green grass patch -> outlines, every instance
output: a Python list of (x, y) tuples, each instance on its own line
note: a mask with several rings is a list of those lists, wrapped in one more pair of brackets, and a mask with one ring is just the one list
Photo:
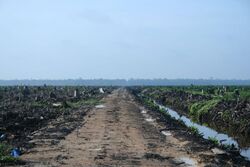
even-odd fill
[(250, 91), (240, 91), (240, 98), (244, 100), (250, 100)]
[(220, 99), (214, 99), (207, 101), (197, 102), (191, 105), (189, 113), (192, 118), (196, 121), (199, 122), (200, 119), (202, 115), (207, 114), (209, 110), (213, 109), (218, 103), (219, 103)]
[(143, 99), (145, 100), (143, 100), (146, 106), (153, 110), (159, 110), (159, 106), (155, 104), (153, 100), (145, 98)]
[(222, 117), (224, 121), (229, 121), (227, 122), (231, 121), (232, 115), (230, 111), (227, 110), (222, 113)]
[(199, 131), (197, 127), (194, 126), (190, 126), (188, 129), (193, 135), (201, 137), (202, 136), (203, 136)]
[(219, 141), (214, 137), (208, 137), (208, 140), (212, 143), (217, 146), (219, 145)]
[(14, 164), (20, 161), (18, 158), (15, 158), (11, 156), (10, 155), (12, 147), (9, 145), (4, 143), (0, 143), (0, 164), (10, 164), (8, 163)]
[(0, 157), (8, 155), (10, 155), (10, 154), (12, 147), (6, 144), (2, 143), (0, 143)]
[(20, 159), (19, 158), (15, 158), (11, 156), (0, 156), (0, 164), (15, 164), (20, 163)]

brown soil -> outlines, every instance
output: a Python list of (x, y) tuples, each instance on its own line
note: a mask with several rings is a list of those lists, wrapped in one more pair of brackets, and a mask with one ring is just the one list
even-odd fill
[[(33, 134), (33, 138), (30, 142), (35, 144), (35, 147), (25, 154), (20, 157), (28, 163), (24, 166), (67, 166), (71, 167), (86, 166), (170, 166), (220, 166), (220, 160), (223, 159), (223, 155), (215, 155), (209, 148), (205, 149), (199, 149), (199, 145), (191, 140), (186, 140), (184, 136), (176, 135), (174, 131), (166, 131), (165, 136), (160, 130), (166, 129), (165, 125), (159, 122), (157, 118), (144, 108), (137, 103), (132, 95), (128, 93), (126, 89), (118, 89), (103, 99), (103, 103), (104, 107), (95, 108), (86, 113), (85, 119), (79, 127), (64, 138), (58, 138), (58, 132), (51, 132), (39, 130)], [(196, 145), (196, 151), (190, 151), (190, 145)], [(35, 135), (41, 136), (43, 133), (45, 137), (36, 138)], [(46, 138), (47, 133), (50, 133), (50, 138)], [(234, 165), (228, 161), (228, 166)], [(142, 113), (143, 109), (146, 112)], [(53, 123), (51, 126), (55, 126)], [(53, 133), (55, 137), (53, 139)]]

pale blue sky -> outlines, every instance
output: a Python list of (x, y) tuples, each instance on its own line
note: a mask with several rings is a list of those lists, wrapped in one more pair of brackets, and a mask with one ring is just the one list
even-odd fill
[(250, 0), (244, 0), (0, 0), (0, 79), (55, 79), (78, 78), (165, 78), (204, 78), (239, 79), (250, 79)]

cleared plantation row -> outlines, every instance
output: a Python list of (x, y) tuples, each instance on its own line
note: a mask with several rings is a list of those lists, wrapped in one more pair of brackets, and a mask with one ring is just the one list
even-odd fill
[[(52, 87), (47, 85), (39, 87), (29, 87), (25, 86), (7, 87), (0, 87), (0, 137), (1, 135), (0, 144), (0, 163), (21, 163), (17, 158), (13, 158), (10, 154), (14, 147), (23, 153), (34, 146), (29, 143), (31, 133), (48, 125), (52, 121), (56, 120), (57, 127), (56, 130), (60, 131), (63, 137), (65, 136), (77, 127), (77, 123), (81, 121), (88, 109), (99, 103), (99, 100), (114, 89), (110, 87), (103, 88), (97, 87)], [(64, 123), (72, 122), (72, 125), (63, 127)]]

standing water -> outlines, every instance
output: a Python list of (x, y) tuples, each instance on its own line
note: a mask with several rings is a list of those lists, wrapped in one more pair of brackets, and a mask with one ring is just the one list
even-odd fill
[(188, 118), (184, 116), (180, 116), (177, 112), (169, 108), (162, 105), (156, 103), (160, 108), (165, 110), (170, 116), (177, 120), (182, 120), (185, 124), (186, 126), (191, 127), (196, 127), (203, 136), (203, 138), (207, 139), (211, 138), (209, 137), (216, 138), (222, 144), (232, 145), (232, 143), (235, 147), (240, 149), (240, 154), (244, 157), (246, 157), (249, 161), (250, 159), (250, 148), (240, 148), (238, 142), (226, 134), (220, 133), (215, 130), (205, 126), (197, 124)]

